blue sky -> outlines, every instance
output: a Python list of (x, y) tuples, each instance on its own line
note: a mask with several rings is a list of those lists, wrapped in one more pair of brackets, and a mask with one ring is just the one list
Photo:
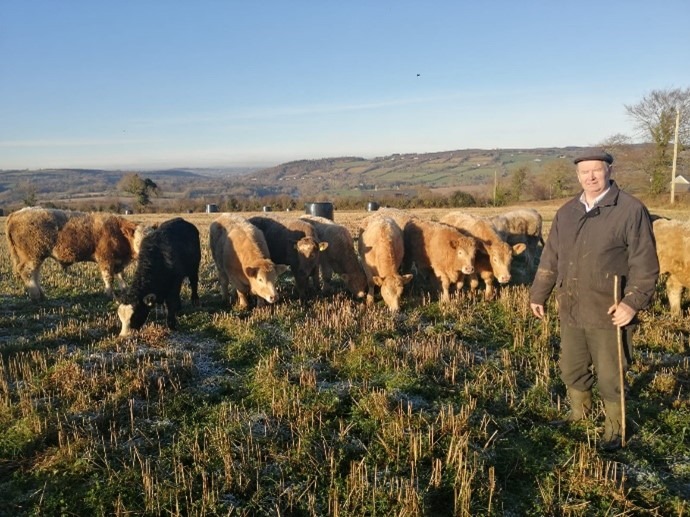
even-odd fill
[(58, 167), (131, 168), (268, 165), (296, 159), (349, 155), (372, 157), (397, 153), (442, 151), (456, 149), (593, 145), (617, 133), (634, 134), (623, 105), (639, 102), (650, 90), (690, 86), (689, 34), (690, 4), (689, 0), (647, 1), (387, 1), (154, 1), (0, 0), (0, 169)]

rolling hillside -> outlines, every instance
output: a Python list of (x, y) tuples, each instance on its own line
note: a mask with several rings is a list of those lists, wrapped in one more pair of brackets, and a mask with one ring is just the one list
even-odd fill
[[(184, 168), (139, 172), (140, 176), (152, 179), (162, 190), (161, 200), (206, 199), (212, 201), (221, 197), (260, 198), (271, 196), (286, 196), (292, 198), (316, 196), (333, 199), (340, 197), (372, 197), (390, 194), (412, 196), (421, 189), (445, 193), (460, 189), (470, 192), (486, 192), (496, 177), (507, 186), (513, 170), (526, 166), (529, 178), (539, 177), (548, 169), (572, 167), (571, 158), (583, 148), (564, 148), (479, 150), (471, 149), (419, 154), (398, 154), (370, 159), (355, 157), (342, 157), (295, 161), (264, 169), (238, 168), (204, 169)], [(127, 202), (127, 197), (116, 188), (122, 176), (133, 171), (120, 171), (69, 169), (44, 169), (40, 170), (0, 170), (0, 207), (16, 208), (23, 205), (28, 197), (39, 203), (66, 203), (95, 199)], [(645, 184), (639, 165), (640, 146), (629, 146), (616, 152), (618, 169), (625, 170), (627, 187), (634, 189)]]

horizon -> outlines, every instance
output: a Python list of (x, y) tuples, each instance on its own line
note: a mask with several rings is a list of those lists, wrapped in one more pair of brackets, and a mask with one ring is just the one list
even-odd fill
[[(321, 156), (314, 158), (299, 158), (277, 163), (255, 164), (238, 164), (199, 166), (178, 165), (159, 167), (116, 167), (112, 168), (92, 167), (51, 167), (29, 168), (0, 168), (0, 172), (22, 171), (75, 170), (86, 171), (90, 170), (108, 172), (157, 172), (169, 170), (212, 170), (217, 169), (221, 170), (228, 169), (269, 169), (274, 167), (307, 161), (334, 160), (352, 158), (366, 160), (388, 159), (392, 156), (418, 155), (476, 151), (481, 152), (503, 151), (530, 152), (559, 149), (575, 149), (588, 148), (597, 146), (545, 146), (518, 148), (513, 147), (503, 148), (463, 148), (431, 151), (422, 153), (412, 152), (395, 152), (390, 154), (367, 157), (360, 155)], [(648, 142), (625, 144), (633, 146), (638, 145), (648, 145)]]
[(427, 6), (405, 0), (391, 6), (358, 1), (342, 5), (315, 5), (310, 2), (241, 4), (205, 1), (194, 3), (124, 0), (114, 5), (75, 0), (62, 5), (46, 0), (0, 3), (0, 74), (9, 79), (0, 83), (0, 170), (51, 169), (152, 170), (170, 168), (267, 167), (292, 161), (342, 156), (374, 157), (465, 149), (506, 149), (592, 147), (620, 133), (638, 140), (624, 106), (639, 102), (650, 90), (690, 86), (690, 70), (682, 65), (690, 37), (683, 23), (690, 17), (690, 2), (670, 0), (664, 6), (673, 15), (665, 18), (645, 2), (587, 0), (574, 5), (495, 3), (488, 5), (463, 5), (443, 0)]

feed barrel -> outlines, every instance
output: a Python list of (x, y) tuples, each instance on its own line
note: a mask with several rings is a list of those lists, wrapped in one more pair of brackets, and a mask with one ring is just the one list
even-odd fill
[(380, 208), (380, 204), (374, 201), (371, 201), (367, 203), (367, 211), (371, 212), (376, 211)]
[(314, 216), (318, 216), (327, 218), (333, 221), (333, 204), (329, 202), (313, 202), (305, 204), (305, 213)]

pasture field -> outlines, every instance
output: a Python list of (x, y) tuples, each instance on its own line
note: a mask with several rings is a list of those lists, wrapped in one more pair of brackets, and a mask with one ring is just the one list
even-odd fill
[[(13, 274), (4, 233), (6, 217), (0, 223), (0, 515), (339, 515), (687, 515), (690, 510), (690, 310), (686, 293), (682, 318), (671, 318), (662, 285), (636, 333), (635, 359), (627, 375), (629, 446), (612, 454), (596, 448), (603, 423), (603, 406), (598, 400), (594, 418), (562, 430), (547, 424), (561, 413), (565, 391), (556, 367), (559, 340), (553, 299), (545, 323), (531, 317), (526, 283), (501, 288), (496, 299), (487, 302), (463, 292), (449, 304), (441, 305), (418, 285), (404, 295), (402, 314), (392, 317), (381, 300), (369, 309), (343, 291), (299, 304), (289, 275), (281, 279), (282, 300), (273, 306), (238, 311), (221, 299), (208, 244), (208, 226), (217, 214), (183, 214), (202, 232), (201, 307), (193, 308), (185, 285), (178, 332), (168, 331), (162, 309), (152, 314), (141, 332), (121, 340), (115, 302), (102, 295), (102, 282), (94, 264), (78, 264), (64, 272), (51, 260), (43, 265), (43, 284), (48, 300), (33, 305)], [(335, 212), (335, 220), (353, 229), (366, 212)], [(540, 207), (548, 229), (557, 205)], [(127, 216), (140, 221), (162, 221), (174, 215)], [(422, 217), (439, 218), (444, 210), (414, 211)], [(518, 280), (528, 281), (523, 262), (517, 259)], [(499, 210), (471, 209), (472, 213), (492, 215)], [(683, 217), (670, 211), (654, 210), (662, 215)]]

